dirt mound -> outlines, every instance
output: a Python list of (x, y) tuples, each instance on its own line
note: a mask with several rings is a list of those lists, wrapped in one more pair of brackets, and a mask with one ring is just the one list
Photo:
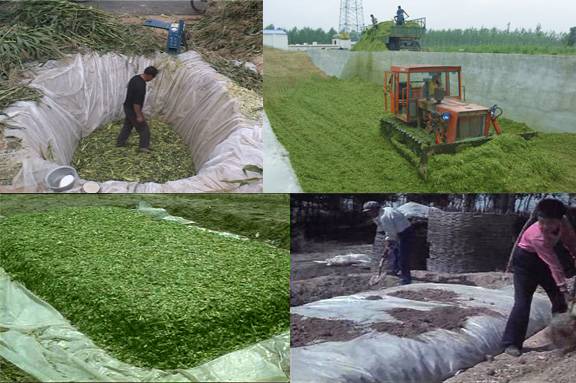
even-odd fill
[(482, 308), (441, 307), (438, 307), (428, 311), (424, 311), (406, 308), (396, 308), (386, 312), (403, 323), (396, 323), (384, 322), (373, 324), (372, 328), (380, 332), (384, 332), (401, 337), (416, 337), (424, 333), (438, 329), (457, 330), (464, 327), (467, 319), (474, 316), (483, 315), (500, 316), (502, 315), (490, 309)]
[(574, 369), (576, 365), (576, 352), (571, 354), (565, 355), (557, 351), (549, 351), (541, 352), (533, 351), (524, 354), (519, 358), (512, 357), (506, 354), (502, 354), (491, 360), (483, 362), (445, 381), (445, 383), (522, 383), (528, 382), (541, 383), (570, 383), (574, 381)]
[(402, 290), (391, 293), (387, 295), (400, 298), (413, 300), (426, 302), (431, 301), (442, 302), (449, 303), (458, 302), (459, 295), (453, 291), (437, 289), (424, 289), (415, 291), (409, 290)]
[(552, 320), (550, 324), (550, 338), (553, 344), (558, 348), (571, 351), (576, 350), (576, 319), (572, 318), (569, 313), (563, 313), (565, 314), (556, 315)]
[(371, 274), (350, 274), (343, 276), (336, 275), (330, 276), (323, 276), (306, 280), (291, 281), (291, 306), (297, 306), (324, 299), (328, 299), (333, 297), (349, 295), (365, 291), (381, 289), (387, 287), (397, 286), (401, 283), (398, 278), (391, 276), (387, 276), (378, 284), (374, 286), (369, 285)]
[(294, 313), (291, 317), (291, 347), (297, 347), (304, 346), (315, 342), (321, 340), (326, 342), (331, 341), (345, 341), (350, 340), (362, 335), (363, 331), (355, 326), (354, 321), (340, 320), (328, 320), (316, 318), (306, 318)]
[[(440, 307), (428, 311), (424, 311), (405, 308), (390, 309), (386, 312), (403, 323), (380, 322), (366, 326), (362, 326), (352, 321), (346, 320), (331, 320), (316, 318), (308, 318), (295, 314), (291, 315), (291, 347), (298, 347), (320, 342), (339, 341), (347, 341), (373, 331), (383, 332), (400, 337), (408, 337), (413, 338), (424, 333), (438, 329), (457, 330), (464, 326), (468, 318), (479, 315), (487, 315), (498, 316), (502, 315), (490, 309), (482, 308)], [(366, 300), (376, 300), (382, 298), (377, 296), (368, 296)]]

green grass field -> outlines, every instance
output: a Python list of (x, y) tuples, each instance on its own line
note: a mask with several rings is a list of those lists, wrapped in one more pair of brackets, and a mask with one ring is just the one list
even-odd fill
[(120, 207), (132, 209), (136, 207), (140, 201), (148, 202), (153, 206), (167, 209), (169, 213), (196, 221), (202, 226), (210, 229), (226, 231), (271, 243), (282, 248), (289, 249), (290, 217), (289, 196), (277, 194), (258, 195), (242, 194), (174, 194), (127, 194), (115, 195), (111, 194), (85, 195), (47, 195), (26, 194), (16, 195), (0, 194), (0, 215), (8, 216), (21, 213), (47, 211), (69, 206), (107, 206)]
[[(315, 67), (304, 53), (282, 52), (265, 48), (265, 108), (277, 137), (289, 152), (292, 165), (304, 190), (308, 192), (549, 192), (576, 189), (576, 181), (572, 173), (576, 167), (576, 157), (573, 150), (576, 145), (576, 134), (541, 134), (529, 142), (508, 133), (479, 147), (464, 149), (457, 154), (433, 156), (429, 163), (429, 179), (425, 182), (419, 178), (414, 168), (391, 147), (379, 132), (379, 119), (384, 116), (382, 90), (380, 86), (359, 79), (343, 80), (327, 77)], [(505, 132), (519, 130), (518, 123), (504, 120), (502, 124)]]

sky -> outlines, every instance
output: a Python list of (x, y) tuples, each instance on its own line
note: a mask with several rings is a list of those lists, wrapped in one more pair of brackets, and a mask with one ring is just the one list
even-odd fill
[[(511, 30), (518, 28), (535, 29), (539, 22), (544, 31), (567, 32), (572, 26), (576, 26), (576, 0), (551, 0), (547, 1), (537, 0), (398, 0), (394, 1), (380, 0), (363, 0), (365, 25), (370, 23), (370, 14), (374, 14), (380, 22), (394, 17), (397, 6), (401, 5), (412, 18), (427, 17), (427, 29), (438, 29), (480, 27), (506, 29), (509, 22)], [(264, 25), (273, 24), (277, 27), (288, 28), (296, 27), (301, 28), (305, 26), (327, 30), (333, 27), (338, 30), (340, 4), (340, 0), (264, 0)]]

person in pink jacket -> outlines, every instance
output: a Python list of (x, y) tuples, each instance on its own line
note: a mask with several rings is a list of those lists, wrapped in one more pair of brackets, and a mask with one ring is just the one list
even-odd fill
[(553, 314), (566, 312), (568, 308), (567, 302), (568, 298), (566, 280), (563, 268), (554, 249), (560, 242), (575, 260), (576, 258), (576, 232), (566, 217), (567, 208), (562, 202), (554, 199), (544, 199), (538, 203), (534, 215), (538, 220), (525, 230), (513, 253), (512, 264), (514, 275), (514, 305), (509, 317), (502, 340), (502, 344), (507, 354), (514, 356), (520, 356), (529, 321), (530, 309), (533, 296), (538, 286), (543, 288), (551, 301)]

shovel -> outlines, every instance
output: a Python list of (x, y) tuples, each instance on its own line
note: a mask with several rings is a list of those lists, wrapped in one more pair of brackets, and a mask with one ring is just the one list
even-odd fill
[(369, 281), (369, 286), (373, 286), (378, 284), (386, 277), (387, 273), (385, 270), (383, 273), (383, 269), (385, 262), (385, 261), (388, 256), (389, 249), (387, 248), (383, 256), (380, 261), (379, 266), (378, 274), (371, 277)]

